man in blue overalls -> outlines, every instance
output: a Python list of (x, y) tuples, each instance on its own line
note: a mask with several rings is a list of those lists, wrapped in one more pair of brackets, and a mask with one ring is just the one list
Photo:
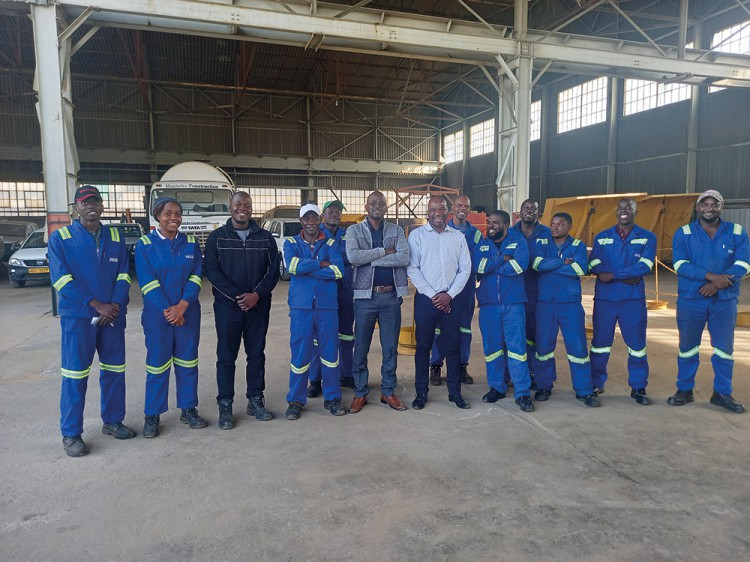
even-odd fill
[(710, 403), (732, 412), (741, 414), (746, 409), (732, 397), (732, 380), (734, 363), (733, 352), (738, 297), (742, 278), (750, 272), (750, 250), (747, 233), (741, 225), (721, 220), (720, 216), (723, 208), (723, 198), (717, 190), (707, 190), (698, 197), (696, 205), (698, 220), (677, 230), (673, 239), (673, 258), (678, 277), (677, 321), (679, 337), (677, 392), (667, 400), (670, 405), (681, 406), (694, 400), (693, 390), (699, 363), (699, 348), (704, 328), (707, 324), (713, 348), (714, 390)]
[(647, 315), (644, 276), (650, 273), (653, 267), (656, 253), (656, 238), (653, 233), (635, 224), (637, 206), (635, 200), (624, 198), (619, 201), (616, 212), (618, 224), (596, 235), (590, 257), (589, 270), (597, 276), (595, 288), (593, 316), (593, 334), (590, 357), (595, 396), (603, 393), (607, 377), (607, 366), (614, 338), (615, 323), (619, 324), (622, 335), (628, 351), (628, 383), (631, 388), (631, 396), (638, 404), (647, 405), (652, 402), (646, 393), (649, 371), (646, 348)]
[(100, 220), (103, 209), (103, 200), (97, 187), (83, 186), (77, 189), (74, 204), (80, 218), (71, 225), (62, 228), (52, 234), (49, 240), (49, 260), (52, 284), (59, 294), (62, 351), (61, 428), (64, 449), (67, 455), (74, 457), (86, 455), (89, 449), (82, 439), (84, 406), (88, 379), (95, 352), (99, 355), (100, 373), (102, 432), (117, 439), (128, 439), (135, 436), (135, 432), (122, 423), (125, 415), (125, 342), (126, 310), (129, 299), (130, 277), (126, 245), (116, 228), (103, 227)]
[(287, 397), (288, 406), (285, 417), (290, 420), (298, 420), (307, 398), (306, 391), (315, 338), (317, 339), (321, 365), (324, 408), (337, 417), (347, 413), (341, 404), (339, 357), (337, 281), (343, 278), (343, 258), (338, 250), (334, 239), (327, 237), (320, 231), (320, 210), (316, 204), (305, 204), (299, 211), (302, 233), (292, 238), (288, 238), (284, 244), (284, 258), (291, 276), (289, 289), (291, 362), (290, 367), (290, 387)]
[(600, 403), (594, 395), (585, 329), (585, 314), (581, 302), (581, 277), (585, 274), (588, 264), (586, 244), (568, 235), (572, 225), (572, 217), (566, 213), (556, 213), (551, 220), (551, 237), (534, 260), (533, 266), (539, 273), (539, 299), (537, 307), (537, 361), (536, 380), (538, 389), (535, 394), (535, 400), (544, 401), (549, 400), (556, 376), (554, 352), (556, 347), (558, 330), (562, 332), (571, 372), (572, 383), (577, 399), (590, 407), (599, 407)]
[[(456, 297), (462, 304), (462, 310), (459, 339), (461, 367), (460, 375), (462, 384), (473, 384), (473, 379), (468, 372), (472, 335), (471, 328), (475, 307), (476, 276), (472, 273), (463, 290)], [(452, 207), (453, 217), (447, 224), (462, 233), (465, 237), (470, 254), (473, 255), (474, 247), (482, 238), (480, 231), (467, 220), (471, 207), (470, 199), (464, 195), (457, 197)], [(439, 344), (440, 333), (437, 328), (430, 361), (430, 384), (437, 386), (442, 385), (441, 374), (443, 359)]]
[[(340, 383), (342, 387), (354, 388), (354, 380), (352, 376), (352, 366), (354, 342), (354, 296), (352, 284), (353, 278), (353, 269), (346, 256), (346, 229), (340, 226), (342, 211), (346, 209), (340, 200), (334, 200), (324, 203), (322, 210), (322, 223), (320, 229), (326, 236), (335, 240), (336, 249), (341, 253), (344, 262), (343, 279), (338, 280), (338, 300), (340, 372)], [(307, 391), (308, 398), (313, 398), (318, 396), (322, 393), (320, 363), (316, 344), (310, 370), (310, 382)]]

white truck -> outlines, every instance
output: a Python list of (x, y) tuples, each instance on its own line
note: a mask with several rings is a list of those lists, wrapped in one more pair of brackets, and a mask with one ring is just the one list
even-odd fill
[(208, 237), (211, 232), (226, 223), (230, 216), (230, 206), (235, 187), (233, 181), (222, 169), (203, 162), (191, 161), (178, 164), (167, 170), (160, 180), (153, 184), (150, 192), (148, 209), (150, 229), (154, 230), (158, 223), (150, 213), (155, 201), (161, 197), (167, 196), (176, 198), (183, 205), (183, 219), (180, 231), (194, 235), (203, 248)]

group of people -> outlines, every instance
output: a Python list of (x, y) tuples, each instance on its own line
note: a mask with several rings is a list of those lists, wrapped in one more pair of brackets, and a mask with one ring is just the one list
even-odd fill
[[(323, 407), (334, 416), (359, 413), (369, 401), (368, 355), (377, 322), (382, 352), (380, 402), (398, 412), (408, 409), (397, 397), (397, 352), (403, 299), (408, 293), (408, 278), (414, 286), (415, 358), (415, 396), (410, 406), (417, 411), (426, 407), (430, 386), (441, 385), (444, 360), (449, 401), (464, 410), (471, 407), (462, 394), (462, 384), (474, 384), (468, 371), (473, 313), (477, 305), (489, 389), (481, 400), (491, 404), (505, 397), (511, 384), (517, 406), (524, 412), (534, 411), (534, 401), (549, 400), (556, 378), (555, 351), (558, 331), (562, 331), (576, 398), (591, 407), (599, 407), (617, 323), (627, 347), (630, 396), (642, 406), (652, 403), (647, 393), (646, 306), (644, 277), (655, 267), (656, 241), (654, 234), (636, 225), (637, 205), (631, 198), (618, 201), (615, 226), (596, 235), (590, 255), (585, 244), (569, 235), (574, 222), (568, 213), (555, 213), (548, 228), (539, 222), (539, 204), (531, 199), (524, 201), (515, 226), (506, 211), (491, 211), (484, 234), (468, 222), (471, 200), (463, 195), (454, 200), (451, 221), (446, 201), (441, 195), (429, 198), (427, 223), (406, 235), (401, 227), (386, 220), (386, 196), (376, 191), (367, 196), (365, 220), (346, 229), (340, 225), (344, 205), (337, 200), (300, 207), (301, 233), (284, 242), (283, 259), (291, 276), (288, 296), (291, 354), (286, 419), (298, 420), (308, 399), (323, 395)], [(175, 198), (163, 197), (150, 209), (159, 226), (140, 239), (135, 248), (135, 267), (143, 298), (142, 324), (147, 352), (143, 437), (158, 437), (162, 414), (168, 410), (169, 374), (174, 367), (180, 421), (195, 429), (208, 425), (197, 411), (198, 353), (201, 315), (199, 297), (203, 274), (212, 284), (217, 342), (216, 372), (219, 428), (234, 428), (235, 365), (242, 341), (246, 352), (246, 414), (264, 422), (274, 417), (265, 405), (265, 348), (273, 290), (279, 280), (279, 254), (274, 237), (252, 220), (252, 199), (240, 191), (231, 199), (230, 220), (207, 238), (204, 257), (194, 236), (180, 232), (182, 206)], [(95, 186), (82, 186), (76, 191), (74, 204), (80, 219), (50, 235), (49, 254), (52, 282), (59, 295), (62, 336), (61, 428), (64, 450), (70, 456), (84, 456), (89, 450), (82, 438), (85, 394), (95, 352), (99, 354), (102, 433), (129, 440), (137, 434), (122, 423), (125, 415), (125, 321), (131, 281), (126, 247), (116, 228), (102, 225), (103, 200)], [(677, 391), (667, 402), (678, 407), (692, 401), (702, 332), (707, 324), (713, 345), (714, 389), (711, 403), (737, 413), (745, 410), (732, 396), (733, 340), (741, 278), (750, 272), (750, 248), (744, 228), (720, 219), (724, 200), (716, 190), (701, 193), (696, 202), (697, 220), (680, 228), (674, 236), (673, 258), (678, 277), (677, 321), (679, 332)], [(589, 272), (596, 276), (591, 349), (587, 346), (580, 279)], [(342, 404), (342, 386), (354, 388), (354, 397), (348, 407)]]

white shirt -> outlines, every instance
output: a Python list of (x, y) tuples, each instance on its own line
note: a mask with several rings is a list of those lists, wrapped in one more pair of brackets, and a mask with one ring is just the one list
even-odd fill
[(407, 273), (418, 292), (430, 298), (441, 292), (446, 292), (453, 298), (461, 292), (470, 277), (471, 269), (471, 257), (464, 235), (457, 230), (448, 226), (439, 234), (429, 223), (416, 229), (409, 234), (408, 239), (410, 258)]

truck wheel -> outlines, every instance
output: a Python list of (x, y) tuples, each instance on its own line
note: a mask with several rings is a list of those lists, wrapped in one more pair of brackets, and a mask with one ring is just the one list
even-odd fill
[(280, 279), (286, 281), (290, 280), (290, 275), (287, 269), (286, 269), (284, 260), (283, 256), (284, 255), (280, 256), (279, 265)]

